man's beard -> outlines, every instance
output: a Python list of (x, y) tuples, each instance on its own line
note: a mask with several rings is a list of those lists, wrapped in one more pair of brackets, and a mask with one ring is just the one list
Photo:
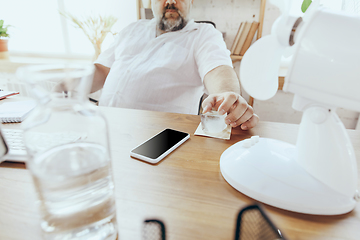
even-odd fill
[(182, 29), (186, 26), (187, 22), (179, 11), (178, 12), (179, 16), (178, 18), (174, 20), (170, 20), (165, 17), (166, 11), (168, 9), (173, 9), (178, 10), (172, 5), (168, 5), (164, 10), (164, 12), (162, 17), (160, 20), (158, 25), (160, 30), (167, 32), (173, 31), (177, 31)]

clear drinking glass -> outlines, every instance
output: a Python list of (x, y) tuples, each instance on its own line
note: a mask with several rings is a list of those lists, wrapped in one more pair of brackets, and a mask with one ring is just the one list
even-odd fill
[(222, 114), (224, 115), (219, 114), (218, 111), (217, 111), (212, 110), (204, 114), (201, 114), (201, 118), (202, 128), (203, 131), (209, 133), (217, 133), (222, 132), (225, 128), (226, 130), (227, 126), (225, 122), (225, 117), (226, 119), (227, 114)]
[(89, 101), (87, 97), (91, 87), (94, 69), (93, 65), (59, 64), (61, 65), (40, 65), (21, 67), (17, 72), (18, 78), (25, 81), (28, 85), (34, 98), (38, 101), (38, 105), (24, 123), (24, 140), (28, 153), (27, 167), (31, 172), (39, 200), (42, 220), (41, 225), (45, 239), (74, 239), (81, 240), (116, 239), (117, 233), (116, 213), (113, 181), (108, 138), (108, 130), (106, 120)]

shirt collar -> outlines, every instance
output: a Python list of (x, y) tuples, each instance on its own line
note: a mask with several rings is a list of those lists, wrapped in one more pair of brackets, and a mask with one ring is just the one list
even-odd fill
[(187, 31), (197, 30), (198, 28), (197, 24), (195, 23), (193, 19), (189, 20), (186, 26), (181, 30), (179, 31), (189, 32)]
[[(187, 24), (183, 29), (176, 31), (174, 32), (189, 32), (195, 30), (199, 29), (198, 28), (197, 22), (196, 24), (192, 18), (191, 20), (189, 20)], [(151, 28), (155, 28), (156, 30), (156, 19), (154, 18), (150, 20), (149, 25)]]

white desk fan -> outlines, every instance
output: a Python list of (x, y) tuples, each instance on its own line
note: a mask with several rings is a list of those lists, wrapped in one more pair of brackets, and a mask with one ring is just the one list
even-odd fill
[(236, 189), (246, 195), (257, 200), (276, 207), (296, 212), (323, 215), (334, 215), (346, 213), (354, 209), (356, 202), (360, 198), (357, 190), (357, 168), (354, 150), (345, 128), (335, 112), (336, 106), (360, 112), (360, 17), (330, 10), (319, 6), (318, 0), (313, 2), (302, 17), (289, 15), (291, 1), (270, 1), (282, 10), (282, 14), (273, 25), (271, 35), (263, 37), (254, 43), (245, 54), (241, 62), (240, 79), (245, 90), (256, 99), (265, 100), (274, 96), (278, 88), (278, 74), (281, 57), (287, 47), (292, 49), (292, 58), (283, 89), (285, 91), (294, 93), (293, 108), (304, 112), (299, 130), (296, 146), (285, 142), (267, 138), (240, 141), (224, 151), (220, 159), (220, 169), (225, 180)]

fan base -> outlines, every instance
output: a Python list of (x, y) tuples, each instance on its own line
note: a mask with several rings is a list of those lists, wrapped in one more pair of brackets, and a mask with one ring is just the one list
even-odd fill
[(245, 144), (243, 140), (233, 145), (223, 152), (220, 159), (220, 169), (223, 176), (230, 185), (242, 193), (254, 199), (269, 205), (290, 211), (308, 214), (323, 215), (337, 215), (347, 213), (354, 209), (356, 202), (355, 200), (337, 192), (328, 186), (324, 184), (306, 172), (296, 161), (297, 151), (294, 145), (274, 139), (264, 138), (259, 138), (259, 141), (251, 146), (245, 147), (249, 142)]

